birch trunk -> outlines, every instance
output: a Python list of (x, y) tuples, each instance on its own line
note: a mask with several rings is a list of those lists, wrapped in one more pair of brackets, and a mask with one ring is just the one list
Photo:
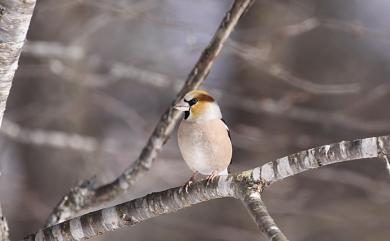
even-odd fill
[[(12, 84), (13, 77), (18, 66), (18, 62), (20, 55), (26, 36), (35, 5), (35, 0), (2, 0), (0, 3), (0, 128), (1, 125), (6, 106), (6, 102), (9, 95)], [(8, 226), (0, 206), (0, 241), (9, 241)]]

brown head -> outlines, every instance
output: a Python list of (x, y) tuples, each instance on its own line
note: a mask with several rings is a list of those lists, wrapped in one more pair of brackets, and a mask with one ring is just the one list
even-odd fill
[(212, 96), (207, 92), (203, 90), (193, 90), (186, 94), (182, 101), (175, 106), (175, 109), (185, 112), (185, 120), (190, 121), (196, 122), (222, 118), (221, 112), (219, 107)]

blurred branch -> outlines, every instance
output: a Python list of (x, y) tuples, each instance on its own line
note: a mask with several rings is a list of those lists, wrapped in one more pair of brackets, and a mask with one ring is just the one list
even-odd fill
[(117, 117), (124, 121), (127, 125), (133, 132), (138, 133), (144, 130), (145, 126), (145, 120), (136, 110), (131, 108), (117, 99), (112, 97), (102, 92), (91, 93), (91, 99), (94, 104), (99, 107), (103, 109), (108, 113), (112, 114), (112, 115)]
[(296, 120), (313, 123), (319, 123), (325, 126), (338, 126), (354, 130), (373, 131), (387, 131), (390, 127), (390, 122), (385, 120), (383, 121), (375, 121), (361, 120), (355, 117), (347, 115), (343, 112), (337, 112), (317, 110), (303, 107), (296, 106), (287, 98), (283, 98), (279, 100), (268, 98), (258, 100), (246, 98), (239, 98), (240, 101), (233, 101), (234, 96), (230, 96), (231, 102), (226, 102), (227, 105), (235, 106), (252, 113), (267, 113), (267, 114), (284, 116)]
[(269, 240), (274, 241), (288, 241), (287, 237), (286, 237), (276, 225), (273, 219), (268, 212), (266, 207), (261, 198), (260, 192), (251, 189), (247, 189), (242, 199), (244, 204), (257, 224), (259, 229), (267, 236)]
[(171, 133), (181, 116), (179, 112), (173, 110), (173, 105), (180, 100), (190, 90), (198, 88), (203, 81), (207, 76), (215, 59), (220, 52), (225, 42), (237, 23), (240, 17), (246, 12), (253, 2), (253, 0), (235, 0), (231, 8), (226, 14), (210, 43), (204, 51), (189, 75), (182, 89), (178, 94), (176, 98), (163, 115), (149, 139), (136, 161), (116, 179), (112, 182), (100, 187), (96, 188), (92, 185), (88, 186), (83, 192), (77, 192), (77, 187), (72, 189), (71, 192), (64, 196), (62, 200), (55, 209), (48, 221), (49, 225), (68, 219), (76, 213), (81, 210), (106, 201), (112, 200), (129, 189), (140, 176), (149, 170), (162, 147), (168, 139)]
[(87, 61), (94, 62), (94, 65), (100, 65), (109, 70), (106, 74), (84, 73), (86, 72), (81, 73), (68, 66), (63, 62), (54, 60), (50, 61), (50, 70), (55, 74), (60, 76), (70, 82), (83, 85), (87, 87), (92, 87), (97, 88), (104, 87), (122, 80), (129, 79), (142, 84), (146, 84), (158, 88), (165, 88), (169, 87), (174, 83), (183, 83), (185, 80), (173, 80), (167, 76), (156, 72), (149, 71), (127, 63), (115, 62), (109, 63), (96, 55), (86, 60)]
[[(317, 28), (322, 27), (338, 30), (342, 30), (351, 34), (370, 35), (384, 37), (389, 37), (390, 34), (386, 32), (374, 31), (357, 23), (344, 22), (339, 20), (327, 19), (308, 18), (298, 23), (288, 25), (274, 32), (263, 41), (256, 46), (252, 46), (242, 43), (230, 40), (229, 45), (235, 54), (247, 61), (255, 67), (283, 81), (292, 86), (314, 94), (332, 94), (337, 95), (342, 94), (355, 93), (360, 91), (360, 85), (356, 83), (338, 84), (320, 84), (296, 76), (277, 62), (269, 60), (269, 56), (275, 41), (282, 39), (295, 37)], [(163, 75), (143, 70), (139, 68), (125, 64), (118, 63), (114, 63), (109, 67), (110, 71), (109, 76), (114, 78), (115, 81), (122, 78), (133, 78), (142, 82), (148, 82), (162, 87), (173, 83)], [(107, 78), (103, 78), (95, 75), (82, 82), (83, 84), (99, 87), (113, 82), (107, 82)], [(65, 71), (70, 77), (69, 79), (74, 79), (74, 70), (61, 64), (62, 68), (56, 69)], [(27, 51), (33, 54), (35, 53), (39, 56), (42, 51), (39, 50), (33, 51), (27, 49)], [(49, 44), (46, 57), (49, 57), (51, 52)], [(64, 48), (64, 50), (73, 48), (77, 49), (77, 47), (69, 47)], [(37, 48), (45, 48), (38, 45)], [(69, 54), (63, 54), (64, 57)]]
[(194, 183), (186, 193), (182, 186), (155, 193), (111, 207), (89, 213), (42, 230), (25, 238), (26, 241), (73, 240), (83, 240), (126, 226), (132, 226), (146, 220), (164, 214), (171, 213), (195, 204), (218, 198), (231, 197), (242, 199), (255, 218), (261, 230), (272, 240), (287, 240), (273, 222), (260, 198), (260, 192), (273, 183), (308, 170), (341, 162), (378, 157), (390, 154), (390, 136), (382, 136), (342, 142), (322, 146), (299, 152), (267, 163), (261, 166), (238, 174), (218, 177), (208, 186), (206, 180)]
[[(324, 111), (297, 106), (287, 97), (280, 100), (276, 100), (269, 98), (261, 100), (257, 100), (240, 96), (236, 96), (232, 93), (227, 93), (218, 89), (211, 89), (212, 91), (220, 94), (221, 96), (228, 95), (229, 97), (225, 104), (232, 106), (237, 106), (249, 112), (257, 113), (259, 112), (274, 115), (280, 115), (297, 120), (325, 125), (333, 125), (355, 130), (372, 131), (387, 131), (390, 127), (390, 122), (386, 121), (373, 121), (361, 120), (356, 117), (349, 115), (346, 111), (342, 112)], [(123, 63), (117, 62), (113, 63), (108, 67), (109, 71), (107, 75), (101, 75), (90, 73), (79, 73), (72, 68), (57, 60), (52, 60), (50, 68), (54, 73), (69, 81), (91, 87), (101, 87), (106, 86), (122, 79), (130, 79), (157, 88), (167, 88), (172, 87), (176, 88), (182, 80), (176, 79), (166, 75), (148, 70), (143, 69)], [(352, 110), (367, 105), (390, 92), (390, 88), (388, 84), (383, 84), (368, 92), (365, 97), (359, 99), (357, 103), (351, 105), (348, 109)], [(243, 44), (230, 40), (229, 44), (243, 55), (247, 56), (248, 54), (256, 56), (260, 58), (266, 58), (268, 52), (267, 47), (261, 48), (250, 47), (251, 51), (242, 49)], [(354, 84), (348, 85), (326, 85), (327, 91), (334, 93), (340, 93), (351, 90), (359, 86)], [(273, 65), (274, 70), (267, 70), (275, 73), (281, 70), (280, 77), (291, 77), (289, 81), (299, 80), (295, 84), (302, 80), (292, 75), (288, 72), (284, 70), (278, 65)], [(322, 87), (304, 80), (301, 86), (305, 86), (322, 92)], [(100, 58), (93, 58), (95, 62), (101, 62)], [(65, 45), (62, 50), (66, 51), (67, 47)], [(236, 98), (238, 101), (228, 101)]]
[(235, 54), (243, 59), (256, 68), (267, 73), (268, 74), (277, 78), (294, 87), (305, 91), (314, 94), (323, 94), (338, 95), (342, 94), (355, 93), (360, 90), (360, 85), (356, 83), (348, 84), (319, 84), (296, 76), (287, 70), (281, 65), (274, 61), (270, 61), (268, 55), (272, 50), (272, 46), (270, 42), (263, 43), (258, 46), (254, 47), (249, 45), (233, 41), (230, 41), (231, 48)]
[(334, 19), (323, 19), (319, 21), (321, 22), (320, 26), (330, 29), (341, 31), (351, 34), (352, 34), (358, 37), (363, 37), (363, 36), (379, 38), (388, 41), (390, 38), (390, 32), (388, 31), (377, 30), (363, 25), (357, 21), (355, 22), (347, 22), (342, 20)]
[(97, 150), (102, 150), (108, 153), (115, 153), (120, 148), (116, 148), (114, 143), (109, 141), (101, 143), (96, 139), (92, 137), (79, 135), (80, 134), (71, 134), (59, 131), (52, 131), (41, 129), (30, 129), (24, 128), (18, 125), (18, 124), (7, 119), (4, 119), (2, 127), (0, 128), (0, 132), (8, 137), (23, 143), (48, 146), (58, 148), (70, 149), (89, 152), (93, 152)]
[(85, 52), (83, 48), (76, 45), (72, 45), (68, 46), (62, 44), (58, 42), (36, 41), (27, 41), (23, 49), (24, 53), (33, 55), (38, 57), (51, 58), (57, 58), (69, 60), (79, 60), (85, 57)]
[[(82, 1), (81, 4), (85, 4), (89, 7), (94, 6), (100, 8), (104, 8), (104, 13), (100, 13), (95, 16), (84, 25), (83, 30), (72, 42), (79, 44), (86, 44), (88, 39), (95, 33), (104, 27), (113, 22), (117, 19), (118, 13), (122, 13), (121, 19), (128, 21), (136, 19), (142, 19), (142, 16), (148, 11), (159, 6), (158, 2), (154, 0), (134, 1), (123, 1), (119, 2), (105, 1), (96, 0), (94, 1)], [(116, 6), (117, 13), (109, 15), (110, 14), (104, 14), (109, 10), (114, 10)]]
[(357, 83), (347, 84), (321, 84), (315, 83), (299, 77), (295, 76), (290, 72), (285, 69), (280, 64), (274, 63), (269, 66), (262, 68), (262, 70), (275, 77), (295, 87), (314, 94), (331, 94), (336, 95), (343, 94), (347, 94), (359, 92), (361, 86)]
[[(18, 65), (20, 55), (26, 36), (35, 5), (35, 0), (16, 1), (10, 0), (3, 0), (0, 4), (0, 81), (0, 128), (2, 122), (7, 100), (11, 87), (13, 78)], [(5, 241), (9, 240), (8, 226), (5, 218), (2, 213), (1, 206), (0, 208), (0, 241)]]

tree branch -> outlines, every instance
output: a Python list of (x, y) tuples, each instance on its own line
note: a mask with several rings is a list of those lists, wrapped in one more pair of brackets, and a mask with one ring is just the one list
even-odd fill
[(172, 188), (161, 192), (153, 193), (143, 197), (111, 207), (92, 212), (84, 215), (44, 229), (39, 231), (35, 234), (28, 236), (23, 240), (27, 241), (78, 240), (83, 240), (91, 238), (109, 231), (113, 231), (126, 226), (132, 226), (154, 217), (164, 214), (175, 212), (186, 207), (199, 203), (218, 198), (227, 197), (236, 197), (236, 186), (232, 176), (220, 176), (208, 185), (206, 181), (198, 182), (191, 186), (188, 193), (185, 192), (183, 187)]
[(267, 163), (261, 166), (235, 175), (221, 176), (217, 177), (208, 187), (205, 181), (196, 182), (189, 189), (189, 193), (183, 192), (182, 186), (155, 193), (112, 207), (92, 212), (39, 231), (25, 238), (25, 241), (78, 240), (86, 239), (126, 226), (131, 226), (144, 221), (150, 218), (164, 214), (171, 213), (198, 203), (218, 198), (231, 197), (243, 199), (249, 209), (254, 215), (261, 230), (264, 230), (268, 237), (278, 240), (287, 240), (273, 222), (260, 198), (259, 193), (271, 184), (282, 179), (316, 168), (341, 162), (369, 158), (381, 157), (390, 153), (390, 136), (382, 136), (342, 142), (322, 146), (299, 152)]
[[(18, 66), (18, 62), (20, 55), (26, 36), (35, 5), (35, 0), (16, 1), (12, 0), (4, 0), (0, 2), (0, 128), (6, 106), (6, 102), (11, 88), (13, 77)], [(9, 240), (8, 227), (5, 217), (3, 215), (0, 206), (0, 241), (5, 241)]]
[(0, 207), (0, 241), (9, 241), (9, 228), (6, 220), (5, 217), (2, 212), (1, 205)]
[(6, 103), (12, 83), (14, 74), (18, 66), (18, 62), (25, 39), (35, 5), (35, 0), (18, 1), (8, 0), (3, 0), (0, 4), (0, 34), (1, 32), (0, 41), (0, 126), (1, 124), (5, 109)]
[(277, 226), (272, 218), (268, 212), (266, 207), (261, 198), (260, 192), (251, 189), (247, 189), (245, 193), (241, 199), (253, 218), (257, 224), (259, 229), (267, 236), (269, 240), (274, 241), (289, 241), (286, 237)]
[(72, 134), (59, 131), (52, 131), (41, 129), (31, 129), (25, 128), (10, 120), (4, 117), (2, 127), (0, 131), (3, 134), (8, 137), (21, 142), (22, 143), (26, 143), (38, 145), (43, 145), (52, 147), (57, 148), (64, 148), (77, 150), (81, 151), (92, 152), (100, 149), (104, 151), (113, 153), (118, 150), (107, 144), (101, 143), (96, 139), (92, 137), (88, 136), (84, 136), (77, 134)]
[[(128, 190), (141, 175), (150, 169), (153, 162), (172, 132), (181, 115), (179, 112), (173, 110), (173, 105), (181, 99), (189, 91), (198, 88), (207, 76), (215, 59), (220, 52), (229, 35), (233, 30), (239, 19), (250, 7), (254, 0), (235, 0), (231, 8), (226, 14), (210, 43), (201, 55), (199, 59), (189, 75), (183, 87), (176, 98), (163, 115), (155, 128), (146, 145), (141, 152), (137, 160), (114, 181), (103, 186), (96, 188), (91, 182), (84, 182), (83, 192), (79, 192), (74, 190), (82, 190), (77, 187), (73, 188), (62, 200), (55, 209), (53, 213), (49, 218), (47, 224), (53, 224), (65, 220), (69, 218), (79, 211), (96, 204), (111, 200)], [(91, 183), (90, 185), (84, 185), (87, 183)]]

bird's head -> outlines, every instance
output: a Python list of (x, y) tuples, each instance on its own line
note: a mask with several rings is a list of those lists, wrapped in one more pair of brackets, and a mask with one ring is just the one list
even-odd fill
[(194, 90), (187, 93), (183, 99), (175, 106), (175, 109), (185, 112), (185, 121), (198, 122), (216, 119), (221, 119), (222, 115), (220, 109), (218, 105), (212, 96), (207, 92), (203, 90)]

